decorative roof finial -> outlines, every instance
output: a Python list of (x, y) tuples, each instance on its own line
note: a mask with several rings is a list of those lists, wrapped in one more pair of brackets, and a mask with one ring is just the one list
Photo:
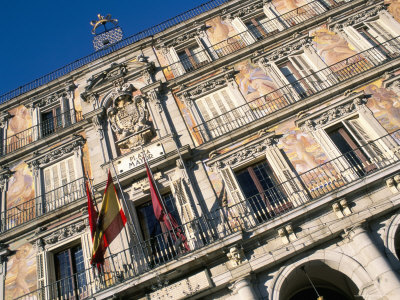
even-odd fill
[(108, 13), (105, 17), (100, 14), (97, 15), (98, 19), (99, 20), (93, 20), (89, 23), (93, 26), (92, 33), (92, 34), (96, 34), (96, 28), (103, 24), (105, 31), (107, 31), (106, 27), (106, 23), (111, 23), (115, 25), (116, 27), (118, 24), (118, 20), (116, 19), (111, 19), (111, 15), (109, 14)]

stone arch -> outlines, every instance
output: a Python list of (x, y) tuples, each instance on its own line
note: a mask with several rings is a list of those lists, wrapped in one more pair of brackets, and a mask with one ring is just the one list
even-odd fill
[(352, 280), (359, 290), (361, 295), (366, 299), (377, 292), (369, 275), (362, 265), (355, 259), (341, 252), (329, 250), (318, 250), (314, 252), (307, 252), (302, 259), (293, 259), (289, 261), (288, 265), (281, 267), (274, 277), (271, 284), (268, 288), (268, 293), (270, 296), (269, 300), (280, 300), (280, 292), (284, 283), (286, 278), (295, 270), (304, 264), (314, 261), (318, 261), (322, 262), (331, 268), (344, 274)]
[(395, 240), (396, 234), (400, 229), (400, 214), (395, 214), (397, 215), (392, 216), (385, 227), (384, 237), (383, 238), (385, 254), (387, 257), (390, 263), (396, 270), (400, 270), (400, 256), (399, 258), (396, 252)]

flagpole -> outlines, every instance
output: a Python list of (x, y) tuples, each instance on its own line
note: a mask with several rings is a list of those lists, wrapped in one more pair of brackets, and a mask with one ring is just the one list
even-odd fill
[(116, 169), (112, 160), (111, 159), (111, 164), (113, 168), (117, 181), (117, 183), (121, 192), (121, 196), (125, 206), (128, 213), (129, 218), (133, 228), (134, 233), (139, 244), (139, 248), (143, 251), (141, 251), (147, 263), (149, 263), (149, 262), (145, 253), (142, 247), (140, 247), (140, 239), (138, 233), (136, 229), (135, 224), (128, 205), (124, 195), (123, 192), (122, 186), (121, 186), (118, 175)]
[[(97, 201), (95, 200), (95, 196), (93, 186), (91, 182), (90, 177), (88, 175), (88, 170), (87, 172), (87, 176), (93, 198), (92, 200), (95, 204), (98, 213), (99, 213), (98, 204), (97, 206)], [(109, 252), (109, 256), (111, 261), (112, 267), (114, 270), (115, 275), (117, 275), (117, 271), (115, 267), (115, 265), (113, 259), (113, 255), (110, 249), (110, 244), (107, 248), (108, 252)], [(103, 273), (104, 271), (104, 265), (103, 267)]]
[(148, 162), (147, 159), (147, 158), (143, 149), (143, 146), (141, 146), (142, 153), (145, 161), (147, 165), (157, 193), (165, 214), (166, 214), (168, 221), (169, 222), (174, 235), (176, 240), (178, 239), (177, 235), (176, 234), (175, 229), (170, 219), (169, 214), (164, 203), (164, 201), (158, 189), (157, 185), (154, 181), (154, 177)]

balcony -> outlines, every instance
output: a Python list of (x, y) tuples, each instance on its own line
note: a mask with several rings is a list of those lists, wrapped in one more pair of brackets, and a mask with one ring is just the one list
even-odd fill
[[(316, 200), (357, 183), (363, 183), (362, 188), (368, 178), (374, 176), (386, 176), (377, 173), (399, 163), (400, 157), (398, 151), (400, 143), (400, 130), (398, 130), (327, 162), (313, 169), (298, 175), (291, 179), (250, 198), (244, 199), (236, 204), (219, 208), (180, 226), (180, 230), (185, 233), (190, 250), (186, 250), (181, 243), (174, 241), (174, 232), (165, 232), (148, 240), (137, 243), (131, 247), (110, 255), (106, 261), (101, 275), (93, 268), (56, 282), (23, 296), (17, 299), (68, 299), (73, 297), (84, 299), (128, 280), (135, 278), (156, 268), (207, 246), (212, 245), (241, 231), (249, 231), (278, 217), (283, 216)], [(370, 148), (382, 148), (382, 145), (392, 145), (385, 151), (378, 151), (376, 156), (370, 156), (365, 160), (356, 159), (360, 152), (371, 153)]]
[(45, 193), (41, 196), (31, 199), (21, 204), (8, 208), (1, 213), (0, 222), (0, 232), (5, 232), (42, 216), (66, 206), (86, 196), (86, 192), (84, 178), (80, 178), (54, 190)]
[(40, 123), (18, 133), (6, 138), (3, 142), (3, 149), (0, 149), (0, 155), (5, 155), (29, 145), (34, 142), (59, 132), (63, 129), (67, 128), (76, 123), (82, 120), (82, 113), (73, 109), (64, 113), (55, 116), (47, 119)]
[[(356, 76), (400, 57), (400, 36), (378, 45), (318, 71), (299, 80), (233, 109), (227, 112), (194, 127), (193, 131), (200, 136), (204, 142), (208, 142), (267, 116), (304, 100), (340, 83), (350, 80)], [(385, 49), (396, 49), (389, 54), (381, 54), (387, 53)]]
[[(252, 25), (252, 28), (242, 32), (223, 41), (213, 45), (207, 49), (197, 52), (195, 56), (182, 58), (179, 61), (162, 68), (166, 78), (170, 78), (169, 74), (173, 74), (174, 79), (183, 75), (196, 70), (212, 63), (230, 54), (234, 53), (251, 45), (267, 38), (277, 33), (285, 30), (291, 27), (298, 25), (321, 15), (327, 11), (340, 6), (346, 3), (345, 1), (331, 1), (333, 2), (322, 6), (321, 1), (315, 0), (314, 1), (274, 18), (261, 23), (257, 26)], [(196, 56), (212, 57), (212, 60), (203, 61), (198, 64), (193, 64), (193, 61), (196, 60)]]

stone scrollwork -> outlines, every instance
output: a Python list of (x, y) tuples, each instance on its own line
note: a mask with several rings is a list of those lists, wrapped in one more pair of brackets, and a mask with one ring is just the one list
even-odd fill
[(83, 221), (69, 225), (58, 230), (54, 232), (49, 236), (42, 238), (37, 239), (43, 241), (41, 242), (45, 245), (49, 245), (54, 244), (62, 240), (78, 234), (82, 232), (86, 229), (88, 225), (85, 219)]
[(227, 256), (232, 267), (235, 267), (240, 265), (245, 259), (244, 251), (242, 247), (234, 246), (230, 248), (228, 254), (227, 252)]
[(117, 145), (122, 149), (133, 149), (136, 147), (147, 143), (154, 135), (149, 119), (150, 114), (146, 107), (145, 99), (141, 94), (134, 97), (132, 95), (134, 88), (131, 84), (125, 84), (115, 88), (111, 95), (112, 102), (111, 103), (107, 110), (107, 116), (110, 121), (112, 130), (118, 135)]

